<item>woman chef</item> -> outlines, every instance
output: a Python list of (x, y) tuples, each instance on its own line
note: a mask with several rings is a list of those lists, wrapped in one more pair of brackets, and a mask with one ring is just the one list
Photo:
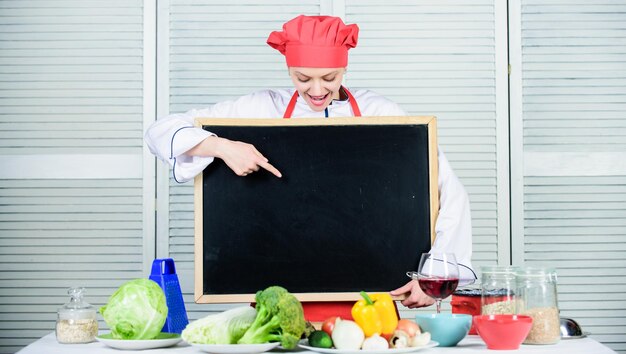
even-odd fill
[[(255, 92), (232, 101), (218, 103), (208, 108), (189, 111), (183, 114), (173, 114), (158, 120), (146, 131), (145, 139), (150, 150), (160, 159), (172, 165), (174, 179), (180, 183), (187, 181), (203, 171), (216, 158), (222, 159), (238, 176), (245, 176), (263, 168), (278, 177), (283, 176), (255, 147), (244, 142), (233, 141), (193, 126), (195, 117), (269, 118), (281, 116), (285, 118), (372, 116), (402, 116), (407, 115), (397, 104), (369, 90), (349, 90), (341, 85), (347, 66), (348, 50), (356, 46), (359, 28), (356, 24), (345, 25), (340, 18), (327, 16), (305, 16), (301, 15), (285, 23), (282, 31), (272, 32), (266, 42), (286, 57), (288, 72), (294, 85), (292, 89), (272, 89)], [(455, 254), (460, 264), (461, 279), (475, 279), (470, 262), (472, 250), (470, 209), (467, 193), (453, 172), (443, 153), (438, 151), (439, 173), (440, 210), (436, 225), (436, 238), (431, 252), (450, 252)], [(423, 293), (416, 281), (412, 280), (405, 285), (391, 292), (392, 295), (411, 294), (401, 303), (411, 308), (431, 305), (434, 301)]]

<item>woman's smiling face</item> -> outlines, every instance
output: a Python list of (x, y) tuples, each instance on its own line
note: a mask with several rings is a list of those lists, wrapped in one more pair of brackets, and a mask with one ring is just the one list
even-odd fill
[(339, 99), (339, 92), (345, 71), (345, 68), (319, 68), (289, 67), (289, 74), (299, 95), (304, 99), (313, 111), (320, 112), (326, 109), (333, 99)]

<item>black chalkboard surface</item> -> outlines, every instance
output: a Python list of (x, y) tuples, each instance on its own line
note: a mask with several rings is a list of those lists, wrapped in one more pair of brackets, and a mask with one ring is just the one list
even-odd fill
[(364, 117), (358, 118), (304, 119), (200, 119), (197, 124), (219, 136), (252, 144), (284, 175), (281, 179), (264, 170), (242, 177), (237, 176), (218, 158), (196, 178), (195, 215), (196, 221), (195, 268), (196, 302), (251, 301), (256, 291), (271, 285), (281, 285), (303, 300), (356, 300), (360, 290), (376, 292), (388, 291), (407, 283), (406, 271), (417, 269), (420, 253), (429, 251), (434, 232), (433, 227), (438, 207), (435, 121), (433, 117)]

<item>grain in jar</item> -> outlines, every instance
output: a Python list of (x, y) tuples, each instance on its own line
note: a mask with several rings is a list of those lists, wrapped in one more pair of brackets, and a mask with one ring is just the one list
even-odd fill
[(485, 266), (481, 268), (481, 313), (485, 315), (510, 314), (516, 314), (516, 275), (517, 267), (507, 266)]
[(557, 297), (557, 279), (555, 270), (548, 268), (530, 268), (522, 268), (517, 274), (516, 279), (518, 296), (521, 301), (518, 304), (518, 314), (532, 317), (533, 321), (531, 329), (523, 344), (555, 344), (561, 339), (560, 326), (560, 320)]
[(58, 316), (55, 331), (57, 342), (65, 344), (88, 343), (94, 341), (98, 331), (98, 323), (96, 317), (96, 310), (82, 299), (85, 289), (81, 287), (77, 287), (67, 290), (70, 297), (70, 301), (58, 310)]

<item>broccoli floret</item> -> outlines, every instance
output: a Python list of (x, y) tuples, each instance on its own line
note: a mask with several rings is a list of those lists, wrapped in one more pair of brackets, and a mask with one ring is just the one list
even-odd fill
[(264, 290), (257, 292), (255, 298), (257, 303), (256, 305), (257, 315), (253, 323), (238, 342), (240, 344), (254, 344), (272, 342), (280, 342), (284, 349), (291, 349), (295, 348), (305, 329), (305, 321), (302, 306), (295, 296), (291, 294), (284, 288), (277, 286), (271, 286)]
[(314, 326), (310, 321), (306, 321), (305, 325), (305, 329), (301, 338), (302, 339), (308, 338), (312, 333), (316, 331), (316, 329)]
[(271, 286), (264, 290), (258, 291), (255, 296), (257, 304), (262, 304), (270, 309), (274, 310), (278, 308), (278, 302), (285, 296), (289, 294), (285, 288), (278, 286)]

